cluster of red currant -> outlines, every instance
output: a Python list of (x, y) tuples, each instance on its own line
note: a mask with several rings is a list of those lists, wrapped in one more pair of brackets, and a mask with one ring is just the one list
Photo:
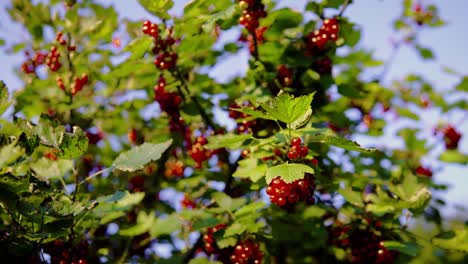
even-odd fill
[[(63, 38), (63, 33), (59, 31), (56, 35), (56, 39), (55, 39), (60, 45), (64, 46), (68, 44), (67, 40)], [(67, 48), (70, 51), (76, 51), (76, 46), (72, 45), (68, 45)]]
[(184, 194), (184, 198), (182, 199), (181, 204), (182, 208), (192, 208), (190, 209), (196, 208), (196, 204), (195, 201), (194, 201), (190, 198), (188, 194)]
[(230, 257), (231, 264), (258, 264), (262, 263), (263, 255), (263, 251), (262, 253), (259, 249), (259, 245), (250, 240), (245, 240), (247, 241), (241, 241), (236, 244), (234, 248), (234, 252)]
[(460, 140), (462, 135), (452, 126), (450, 125), (448, 125), (442, 129), (442, 132), (444, 136), (444, 138), (446, 149), (453, 150), (451, 149), (456, 149), (458, 148), (458, 144)]
[(85, 73), (84, 73), (79, 77), (75, 78), (74, 83), (72, 86), (70, 91), (72, 95), (76, 95), (77, 93), (83, 89), (84, 85), (86, 85), (88, 82), (88, 75)]
[(36, 52), (34, 58), (32, 58), (31, 59), (30, 54), (27, 50), (25, 53), (27, 60), (21, 65), (21, 69), (24, 73), (28, 74), (33, 73), (37, 70), (35, 69), (40, 65), (44, 64), (47, 54), (40, 52)]
[(142, 32), (147, 35), (153, 37), (154, 41), (154, 46), (152, 50), (153, 54), (157, 55), (154, 62), (157, 68), (163, 70), (171, 68), (175, 66), (177, 59), (177, 55), (175, 52), (171, 51), (171, 47), (175, 44), (176, 40), (172, 36), (173, 30), (171, 29), (168, 30), (168, 35), (164, 40), (159, 34), (159, 29), (157, 25), (158, 24), (154, 24), (147, 19), (143, 24)]
[(164, 175), (168, 178), (178, 177), (179, 178), (184, 176), (184, 165), (182, 161), (175, 159), (169, 159), (169, 160), (165, 162), (165, 170)]
[(205, 148), (204, 145), (208, 144), (206, 137), (202, 136), (200, 136), (196, 138), (189, 151), (189, 154), (191, 157), (195, 162), (195, 167), (197, 168), (201, 168), (203, 162), (211, 158), (214, 153), (214, 152)]
[[(248, 43), (248, 47), (251, 54), (254, 54), (255, 50), (255, 42), (254, 38), (252, 34), (250, 34), (246, 36), (242, 34), (239, 38), (238, 40), (242, 42), (246, 42)], [(254, 35), (255, 34), (257, 45), (264, 43), (265, 39), (264, 34), (268, 28), (269, 27), (262, 27), (255, 29)]]
[(307, 155), (309, 151), (308, 147), (302, 144), (302, 140), (300, 138), (296, 137), (293, 137), (291, 141), (291, 147), (288, 151), (287, 155), (289, 159), (294, 160), (298, 159), (299, 158), (305, 158)]
[(56, 46), (52, 46), (51, 50), (50, 51), (47, 56), (46, 63), (50, 70), (54, 72), (58, 71), (61, 67), (62, 65), (59, 59), (60, 59), (60, 54)]
[(279, 82), (282, 86), (289, 87), (292, 83), (292, 77), (293, 73), (291, 69), (289, 69), (286, 65), (282, 64), (278, 67), (277, 72), (277, 78)]
[[(238, 104), (234, 103), (229, 106), (229, 117), (230, 117), (236, 120), (237, 124), (237, 132), (241, 134), (244, 133), (252, 133), (255, 128), (256, 124), (256, 120), (246, 120), (246, 118), (250, 117), (250, 115), (234, 110), (242, 108)], [(248, 102), (243, 103), (243, 107), (248, 107), (252, 109), (256, 109)]]
[(182, 99), (177, 92), (167, 92), (165, 89), (167, 83), (164, 77), (161, 75), (158, 81), (158, 85), (154, 87), (155, 96), (155, 100), (159, 103), (161, 110), (166, 112), (170, 118), (169, 122), (170, 132), (179, 132), (183, 137), (187, 148), (191, 147), (191, 131), (189, 127), (185, 123), (183, 119), (180, 114), (180, 104), (182, 103)]
[(226, 226), (225, 224), (219, 224), (214, 227), (207, 228), (207, 232), (203, 236), (203, 243), (204, 241), (203, 250), (209, 255), (214, 254), (219, 250), (216, 244), (215, 238), (214, 238), (213, 234), (227, 227)]
[(143, 33), (152, 37), (156, 39), (158, 38), (159, 32), (158, 26), (157, 24), (153, 24), (151, 21), (147, 20), (145, 22), (144, 20), (142, 31)]
[(155, 99), (159, 104), (162, 111), (166, 112), (169, 116), (169, 127), (171, 132), (176, 132), (180, 133), (184, 140), (185, 146), (189, 150), (192, 146), (191, 136), (192, 132), (189, 126), (186, 125), (184, 120), (180, 114), (180, 104), (182, 103), (182, 99), (178, 93), (174, 92), (169, 92), (165, 89), (167, 84), (166, 79), (162, 75), (159, 77), (158, 84), (154, 88), (155, 95)]
[(136, 176), (131, 177), (128, 183), (128, 189), (132, 192), (142, 192), (144, 191), (145, 179), (143, 176), (139, 175), (134, 175)]
[(241, 0), (239, 3), (240, 8), (243, 10), (240, 18), (239, 19), (239, 23), (245, 27), (249, 32), (254, 32), (259, 26), (259, 18), (265, 18), (267, 14), (265, 10), (265, 6), (261, 2), (260, 0)]
[(177, 93), (173, 92), (167, 92), (165, 89), (167, 83), (164, 77), (161, 74), (158, 81), (158, 85), (154, 87), (155, 96), (155, 100), (159, 103), (161, 110), (167, 113), (168, 113), (171, 118), (174, 117), (179, 116), (179, 107), (182, 102), (182, 98)]
[(77, 245), (71, 245), (71, 243), (59, 240), (55, 240), (47, 245), (44, 249), (51, 257), (51, 263), (60, 263), (81, 264), (94, 263), (99, 260), (95, 257), (91, 257), (90, 255), (88, 242), (85, 240), (80, 241)]
[(310, 204), (314, 204), (315, 200), (313, 195), (316, 187), (315, 182), (313, 175), (309, 174), (305, 174), (304, 178), (295, 181), (291, 183), (287, 183), (280, 178), (279, 176), (272, 180), (266, 189), (266, 193), (270, 196), (270, 201), (276, 204), (281, 207), (286, 208), (292, 208), (296, 203), (300, 201), (304, 201)]
[(330, 232), (329, 239), (331, 244), (338, 247), (345, 248), (349, 248), (351, 253), (350, 260), (353, 263), (372, 263), (387, 264), (393, 263), (396, 256), (396, 253), (387, 249), (383, 244), (383, 238), (369, 228), (372, 226), (377, 229), (382, 226), (380, 221), (373, 223), (368, 221), (369, 223), (365, 229), (354, 228), (351, 226), (341, 224), (335, 225), (328, 231)]
[(339, 26), (338, 19), (333, 18), (323, 20), (323, 24), (319, 29), (312, 32), (307, 36), (307, 44), (310, 52), (315, 53), (322, 53), (325, 49), (329, 41), (336, 41), (338, 38)]
[(429, 178), (432, 177), (433, 173), (431, 169), (429, 168), (424, 167), (422, 166), (418, 166), (415, 171), (416, 174), (419, 175), (425, 176)]

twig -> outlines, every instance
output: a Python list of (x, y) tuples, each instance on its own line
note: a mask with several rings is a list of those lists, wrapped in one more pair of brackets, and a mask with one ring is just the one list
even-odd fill
[(106, 171), (110, 170), (113, 167), (109, 167), (109, 168), (104, 169), (97, 172), (85, 178), (85, 179), (78, 183), (78, 185), (80, 185), (89, 180), (105, 172)]
[(341, 17), (348, 6), (350, 2), (349, 0), (346, 0), (344, 4), (342, 5), (340, 10), (338, 16)]
[(216, 124), (212, 121), (196, 97), (192, 95), (191, 94), (188, 88), (188, 85), (185, 79), (182, 75), (179, 69), (176, 67), (171, 73), (174, 77), (181, 81), (182, 85), (182, 87), (192, 101), (194, 102), (195, 106), (199, 112), (205, 122), (214, 129), (217, 128)]
[(258, 42), (257, 37), (255, 31), (254, 31), (252, 32), (251, 33), (253, 38), (254, 46), (253, 54), (252, 55), (254, 56), (255, 60), (259, 60), (258, 47)]

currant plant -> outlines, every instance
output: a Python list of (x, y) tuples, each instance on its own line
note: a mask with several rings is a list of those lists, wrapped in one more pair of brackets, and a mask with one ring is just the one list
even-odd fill
[[(25, 86), (21, 90), (9, 91), (4, 82), (0, 82), (0, 227), (0, 258), (21, 263), (218, 263), (230, 264), (293, 263), (467, 263), (468, 227), (463, 223), (441, 217), (445, 201), (438, 191), (448, 187), (432, 180), (439, 167), (425, 162), (429, 156), (438, 162), (467, 165), (468, 156), (460, 147), (464, 139), (459, 120), (442, 120), (430, 138), (421, 138), (422, 116), (427, 109), (435, 109), (448, 117), (453, 110), (466, 114), (466, 100), (446, 100), (448, 96), (467, 97), (468, 77), (460, 75), (460, 85), (449, 91), (435, 90), (425, 76), (412, 74), (388, 84), (383, 82), (390, 62), (376, 60), (371, 52), (357, 45), (365, 25), (357, 25), (347, 17), (346, 10), (354, 1), (342, 0), (308, 1), (301, 11), (279, 6), (277, 0), (188, 0), (178, 16), (171, 0), (137, 1), (147, 11), (136, 21), (125, 18), (112, 7), (88, 0), (52, 0), (40, 1), (12, 0), (7, 10), (11, 19), (22, 24), (27, 42), (7, 39), (2, 50), (25, 55), (23, 63), (15, 66)], [(416, 1), (404, 0), (402, 15), (395, 20), (395, 35), (402, 38), (395, 43), (395, 53), (403, 43), (413, 48), (424, 59), (433, 59), (432, 51), (417, 38), (418, 32), (444, 25), (436, 7)], [(227, 57), (243, 53), (249, 55), (246, 73), (222, 82), (212, 77), (212, 69)], [(396, 115), (421, 126), (401, 127), (397, 133), (404, 147), (384, 143), (388, 115)], [(365, 146), (354, 141), (359, 134), (373, 138)], [(364, 79), (363, 71), (378, 72), (375, 79)], [(348, 109), (357, 112), (358, 118), (347, 115)]]

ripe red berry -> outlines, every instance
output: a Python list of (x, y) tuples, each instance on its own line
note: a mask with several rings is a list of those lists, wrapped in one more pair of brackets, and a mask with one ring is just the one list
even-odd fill
[(299, 157), (299, 153), (297, 151), (295, 147), (293, 147), (288, 151), (287, 155), (289, 159), (294, 160), (298, 158)]
[(300, 138), (298, 137), (293, 137), (291, 140), (291, 146), (298, 148), (301, 146), (302, 142)]
[(453, 127), (454, 126), (449, 125), (444, 128), (443, 129), (442, 131), (444, 135), (444, 138), (446, 149), (456, 149), (460, 140), (462, 135)]
[(134, 128), (132, 128), (128, 133), (127, 135), (128, 139), (131, 144), (136, 144), (137, 140), (137, 135), (138, 137), (137, 130)]
[(196, 208), (196, 203), (190, 198), (188, 194), (184, 194), (184, 197), (182, 201), (181, 202), (182, 208)]
[(433, 174), (431, 169), (429, 168), (421, 167), (423, 166), (418, 166), (415, 172), (416, 172), (417, 175), (420, 175), (425, 176), (431, 178)]
[(184, 175), (184, 165), (182, 161), (178, 160), (170, 159), (165, 164), (165, 170), (164, 175), (169, 178), (178, 177), (183, 177)]
[(306, 157), (308, 153), (309, 150), (307, 146), (301, 146), (299, 149), (299, 155), (302, 157)]

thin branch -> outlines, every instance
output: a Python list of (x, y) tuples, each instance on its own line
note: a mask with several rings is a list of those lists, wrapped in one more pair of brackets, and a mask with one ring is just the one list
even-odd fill
[(338, 16), (341, 17), (350, 3), (350, 1), (348, 0), (346, 0), (344, 4), (342, 5), (340, 10)]
[(252, 54), (255, 59), (256, 60), (258, 61), (259, 60), (258, 47), (258, 42), (257, 37), (255, 31), (251, 32), (253, 38), (254, 46), (253, 54)]
[(109, 167), (109, 168), (104, 169), (97, 172), (85, 178), (85, 179), (78, 183), (78, 185), (80, 185), (87, 181), (88, 181), (93, 178), (105, 172), (106, 171), (110, 170), (113, 167)]
[(378, 80), (379, 83), (382, 83), (383, 80), (388, 73), (393, 63), (400, 48), (401, 44), (400, 42), (399, 42), (395, 44), (389, 57), (386, 61), (383, 67), (382, 71), (377, 80)]
[(185, 79), (182, 75), (179, 69), (176, 67), (171, 73), (175, 78), (181, 81), (182, 85), (182, 87), (191, 100), (194, 102), (195, 106), (199, 112), (203, 119), (205, 123), (206, 123), (211, 127), (214, 129), (218, 127), (217, 126), (210, 118), (196, 97), (192, 95), (191, 94), (188, 88), (188, 85)]

